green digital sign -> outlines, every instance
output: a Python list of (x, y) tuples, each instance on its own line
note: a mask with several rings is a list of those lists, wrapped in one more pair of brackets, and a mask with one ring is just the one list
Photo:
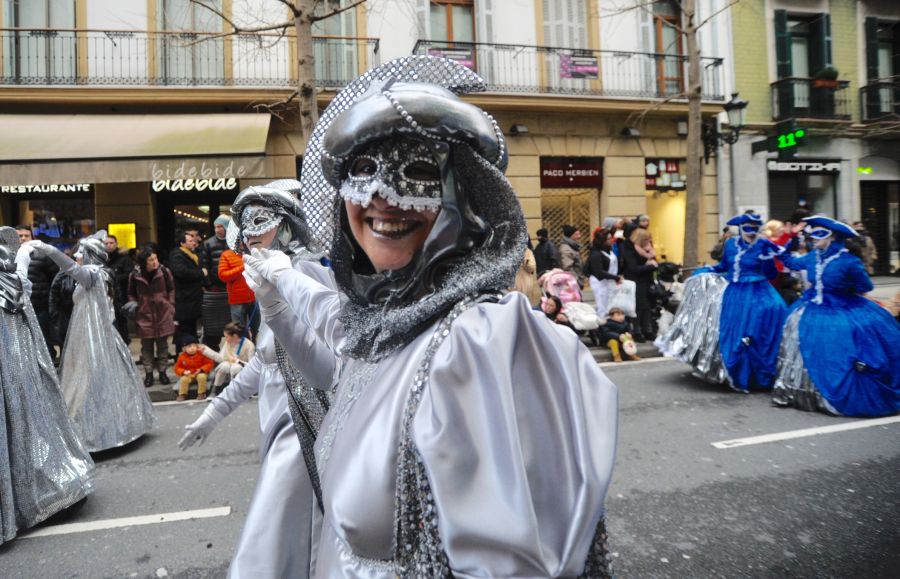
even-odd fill
[(775, 138), (777, 142), (777, 149), (789, 149), (801, 145), (806, 134), (804, 129), (798, 129), (787, 133), (776, 135)]

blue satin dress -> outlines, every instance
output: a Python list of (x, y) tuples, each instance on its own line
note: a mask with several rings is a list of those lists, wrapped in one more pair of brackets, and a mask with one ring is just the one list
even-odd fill
[(782, 327), (786, 316), (786, 307), (784, 301), (768, 280), (774, 279), (777, 275), (775, 259), (783, 249), (763, 238), (758, 238), (752, 245), (739, 238), (732, 238), (727, 240), (721, 262), (711, 269), (725, 277), (729, 283), (724, 292), (719, 322), (719, 346), (722, 359), (730, 378), (732, 386), (743, 391), (748, 391), (751, 386), (766, 389), (771, 388), (775, 379)]
[(873, 286), (861, 260), (848, 252), (842, 241), (836, 240), (823, 252), (815, 251), (803, 256), (784, 257), (783, 263), (792, 270), (806, 270), (811, 287), (794, 306), (793, 311), (800, 315), (798, 328), (799, 348), (804, 366), (813, 386), (831, 407), (827, 410), (847, 416), (872, 417), (889, 415), (900, 411), (900, 327), (885, 309), (861, 295), (872, 290)]

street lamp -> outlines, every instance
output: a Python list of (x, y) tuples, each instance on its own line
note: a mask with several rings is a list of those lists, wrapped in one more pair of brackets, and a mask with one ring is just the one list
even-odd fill
[(723, 107), (727, 115), (732, 134), (724, 139), (730, 144), (735, 143), (741, 130), (745, 124), (745, 112), (749, 102), (738, 98), (738, 93), (736, 92), (731, 94), (731, 100), (726, 103)]
[(704, 159), (707, 163), (712, 153), (717, 151), (719, 147), (727, 143), (730, 147), (729, 154), (730, 180), (730, 199), (732, 212), (736, 213), (736, 203), (734, 157), (733, 145), (738, 141), (741, 129), (745, 126), (745, 112), (749, 102), (738, 97), (738, 92), (731, 94), (731, 98), (723, 107), (728, 117), (729, 131), (720, 133), (715, 119), (703, 125)]

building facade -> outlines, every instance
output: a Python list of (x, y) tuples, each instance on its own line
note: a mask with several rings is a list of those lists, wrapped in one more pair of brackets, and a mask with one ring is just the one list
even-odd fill
[[(1, 134), (28, 134), (28, 139), (0, 138), (0, 205), (5, 221), (29, 221), (38, 229), (70, 238), (95, 228), (134, 223), (136, 242), (167, 238), (175, 228), (197, 223), (205, 229), (242, 187), (275, 178), (296, 176), (303, 149), (292, 117), (253, 106), (286, 98), (296, 84), (292, 30), (283, 36), (220, 36), (228, 23), (185, 0), (44, 0), (30, 3), (2, 0), (0, 71)], [(320, 105), (324, 107), (341, 86), (372, 65), (410, 53), (448, 57), (473, 68), (486, 80), (487, 92), (466, 97), (495, 116), (509, 139), (509, 177), (519, 195), (532, 234), (543, 225), (558, 239), (563, 224), (576, 225), (588, 237), (603, 217), (648, 214), (658, 251), (680, 263), (685, 239), (699, 237), (707, 251), (715, 242), (721, 219), (717, 163), (705, 163), (702, 188), (704, 217), (698, 232), (684, 232), (686, 158), (687, 56), (679, 28), (682, 18), (678, 2), (661, 1), (649, 6), (637, 0), (401, 0), (373, 0), (322, 23), (316, 30), (316, 69)], [(700, 0), (700, 18), (710, 17), (700, 31), (703, 115), (715, 118), (731, 89), (729, 19), (724, 0)], [(216, 0), (215, 5), (234, 22), (252, 24), (285, 18), (284, 7), (276, 0)]]
[[(877, 273), (887, 274), (900, 268), (900, 221), (898, 217), (898, 188), (900, 184), (900, 93), (900, 4), (887, 0), (743, 0), (732, 8), (734, 52), (743, 56), (734, 62), (735, 86), (750, 103), (747, 110), (747, 124), (738, 143), (733, 147), (734, 165), (740, 168), (730, 175), (727, 149), (720, 158), (720, 171), (738, 208), (753, 208), (774, 219), (786, 220), (798, 206), (850, 222), (863, 221), (878, 249)], [(770, 137), (770, 150), (763, 150), (759, 143)]]

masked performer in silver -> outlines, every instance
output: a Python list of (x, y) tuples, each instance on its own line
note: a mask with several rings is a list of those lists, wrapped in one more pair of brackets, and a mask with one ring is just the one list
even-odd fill
[(47, 255), (78, 284), (73, 295), (74, 306), (60, 364), (60, 380), (69, 415), (87, 449), (94, 452), (122, 446), (139, 438), (151, 429), (155, 421), (152, 405), (143, 385), (129, 349), (115, 328), (115, 318), (110, 291), (113, 281), (110, 271), (103, 267), (107, 257), (104, 241), (107, 232), (101, 231), (80, 241), (75, 254), (75, 261), (53, 246), (38, 241), (32, 242), (38, 251)]
[(9, 227), (0, 227), (0, 544), (15, 537), (18, 531), (31, 527), (83, 499), (91, 492), (94, 464), (78, 438), (67, 416), (56, 373), (29, 299), (30, 284), (27, 279), (27, 271), (33, 246), (20, 247), (16, 231)]
[(516, 195), (503, 173), (508, 160), (503, 137), (494, 120), (450, 91), (483, 90), (482, 80), (466, 68), (439, 58), (415, 56), (392, 61), (366, 74), (339, 93), (318, 124), (304, 158), (303, 204), (312, 223), (310, 197), (328, 194), (330, 222), (314, 230), (334, 233), (331, 255), (336, 280), (347, 301), (341, 304), (333, 291), (293, 268), (279, 252), (255, 251), (245, 259), (248, 275), (259, 286), (275, 285), (280, 298), (261, 291), (258, 296), (266, 319), (283, 318), (284, 304), (327, 343), (343, 354), (343, 365), (332, 405), (315, 444), (324, 501), (324, 517), (315, 577), (601, 577), (609, 574), (603, 504), (612, 469), (616, 440), (617, 392), (575, 334), (532, 311), (525, 295), (499, 293), (512, 285), (525, 248), (525, 223)]
[[(213, 399), (204, 412), (188, 429), (178, 445), (183, 449), (204, 440), (218, 424), (252, 396), (259, 394), (260, 450), (261, 470), (228, 576), (254, 578), (309, 577), (313, 531), (314, 492), (300, 440), (292, 422), (292, 412), (299, 409), (289, 407), (289, 385), (299, 397), (305, 397), (312, 383), (326, 390), (332, 385), (338, 363), (332, 350), (316, 342), (315, 335), (298, 324), (288, 321), (293, 343), (300, 345), (294, 367), (287, 362), (271, 331), (263, 323), (260, 327), (256, 353), (249, 363), (221, 393)], [(238, 253), (246, 253), (249, 248), (270, 248), (285, 251), (296, 268), (307, 272), (328, 287), (335, 287), (330, 271), (318, 264), (322, 255), (309, 252), (310, 239), (303, 214), (295, 195), (301, 184), (292, 180), (281, 180), (262, 186), (250, 187), (241, 192), (232, 206), (232, 224), (228, 232), (229, 246)], [(312, 465), (312, 439), (308, 439), (308, 455)], [(320, 411), (317, 423), (323, 418)]]

